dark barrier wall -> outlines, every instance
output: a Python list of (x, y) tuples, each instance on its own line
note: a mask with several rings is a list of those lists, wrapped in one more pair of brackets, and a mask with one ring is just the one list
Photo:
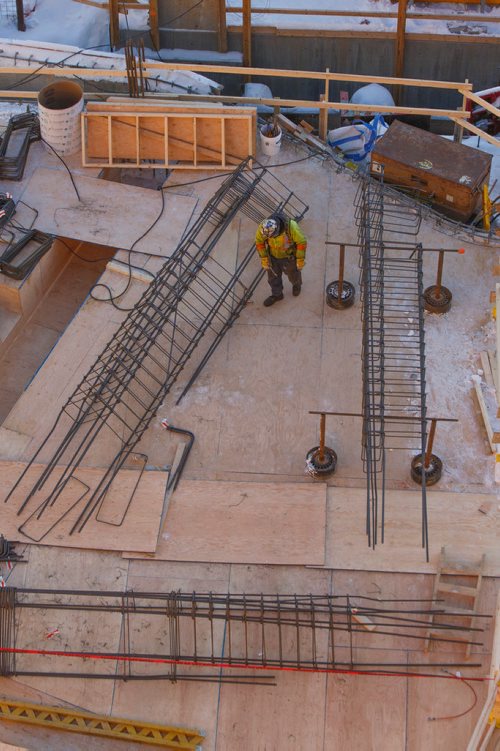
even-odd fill
[[(288, 36), (283, 33), (268, 33), (254, 32), (252, 38), (252, 66), (298, 70), (324, 70), (328, 67), (334, 72), (389, 76), (393, 75), (395, 44), (393, 38), (339, 37)], [(468, 77), (476, 91), (496, 85), (500, 82), (500, 39), (465, 41), (420, 40), (411, 37), (406, 40), (404, 77), (436, 80), (463, 81)], [(275, 96), (302, 99), (317, 99), (324, 89), (321, 82), (296, 79), (280, 79), (261, 76), (252, 79), (269, 85)], [(404, 90), (401, 104), (452, 109), (461, 105), (461, 96), (441, 90), (411, 88)], [(215, 38), (209, 34), (161, 32), (161, 46), (194, 49), (214, 48)], [(216, 74), (206, 74), (224, 84), (226, 94), (240, 95), (242, 81), (234, 77), (221, 77)], [(331, 83), (330, 98), (336, 99), (341, 89), (351, 93), (362, 84)], [(232, 51), (241, 51), (241, 33), (231, 31), (228, 35), (228, 48)]]

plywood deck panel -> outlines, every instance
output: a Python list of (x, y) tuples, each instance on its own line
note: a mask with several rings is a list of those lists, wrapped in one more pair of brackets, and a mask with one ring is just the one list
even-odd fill
[[(35, 171), (22, 196), (22, 200), (38, 210), (37, 228), (46, 232), (118, 248), (127, 249), (150, 227), (160, 214), (162, 207), (161, 194), (147, 189), (77, 175), (75, 179), (82, 201), (78, 200), (69, 179), (65, 180), (59, 172), (45, 168), (40, 168)], [(138, 251), (157, 254), (168, 257), (177, 246), (196, 204), (196, 199), (178, 195), (170, 191), (165, 196), (165, 205), (160, 219), (155, 226), (134, 248)]]
[(326, 675), (296, 674), (288, 674), (270, 670), (270, 674), (276, 675), (276, 687), (223, 685), (221, 689), (217, 741), (217, 748), (226, 749), (251, 749), (257, 751), (285, 749), (292, 751), (316, 750), (325, 748), (324, 741), (325, 693)]
[[(326, 696), (324, 749), (349, 749), (369, 747), (371, 751), (400, 751), (406, 747), (406, 722), (407, 678), (348, 675), (329, 675)], [(370, 649), (356, 651), (358, 659), (368, 662), (386, 661), (405, 662), (405, 652)]]
[[(421, 545), (421, 492), (389, 490), (386, 495), (385, 543), (377, 546), (375, 550), (368, 547), (365, 534), (366, 490), (359, 488), (342, 488), (328, 487), (328, 528), (326, 561), (329, 568), (426, 573), (436, 572), (441, 546), (449, 546), (474, 559), (479, 552), (486, 553), (485, 576), (500, 576), (500, 517), (495, 496), (484, 494), (458, 493), (438, 491), (427, 491), (428, 504), (430, 551), (430, 562), (426, 564), (424, 551)], [(478, 508), (487, 501), (493, 501), (494, 506), (491, 512), (485, 515)]]
[(324, 562), (324, 532), (326, 491), (324, 486), (269, 483), (239, 483), (181, 480), (171, 499), (160, 541), (154, 557), (161, 560), (170, 560), (311, 565)]
[[(206, 733), (206, 739), (203, 745), (203, 750), (214, 751), (218, 716), (218, 708), (220, 687), (217, 683), (199, 684), (183, 680), (175, 685), (167, 681), (147, 681), (138, 688), (137, 684), (116, 682), (112, 710), (115, 715), (127, 716), (134, 712), (135, 717), (153, 722), (168, 722), (182, 726), (202, 728)], [(126, 586), (129, 590), (166, 592), (170, 591), (227, 592), (229, 586), (230, 566), (221, 564), (181, 563), (175, 562), (134, 560), (129, 562), (129, 573)], [(216, 648), (222, 650), (222, 631), (217, 629), (217, 636)], [(189, 668), (179, 665), (179, 672), (188, 672)], [(140, 701), (138, 705), (138, 692), (140, 692)]]
[[(39, 544), (105, 550), (118, 550), (155, 551), (156, 544), (168, 473), (147, 470), (142, 475), (122, 525), (118, 526), (101, 523), (92, 518), (81, 533), (68, 534), (89, 496), (82, 496), (83, 487), (72, 479), (52, 508), (48, 508), (39, 521), (31, 520), (26, 532), (37, 541), (48, 530)], [(18, 531), (19, 525), (24, 524), (45, 499), (63, 469), (54, 472), (48, 486), (34, 496), (19, 517), (17, 511), (43, 469), (42, 465), (33, 465), (7, 503), (2, 503), (26, 465), (20, 462), (2, 462), (0, 476), (0, 493), (2, 505), (2, 533), (10, 540), (33, 541)], [(109, 514), (114, 503), (123, 510), (123, 493), (128, 495), (138, 478), (138, 473), (133, 470), (120, 470), (111, 487), (109, 497), (104, 500)], [(81, 482), (87, 484), (91, 489), (96, 487), (105, 470), (81, 467), (75, 474)], [(68, 514), (52, 530), (48, 531), (66, 510)]]

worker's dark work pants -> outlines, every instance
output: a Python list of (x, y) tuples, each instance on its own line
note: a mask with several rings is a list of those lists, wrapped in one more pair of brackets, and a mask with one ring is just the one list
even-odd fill
[(269, 284), (271, 288), (272, 295), (277, 296), (281, 295), (283, 291), (282, 274), (286, 274), (291, 284), (301, 286), (302, 282), (301, 272), (297, 269), (295, 257), (286, 258), (280, 259), (270, 256), (271, 267), (267, 272)]

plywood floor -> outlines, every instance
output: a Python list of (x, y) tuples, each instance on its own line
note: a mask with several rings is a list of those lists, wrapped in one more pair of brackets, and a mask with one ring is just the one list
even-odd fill
[[(337, 277), (337, 250), (324, 241), (357, 241), (351, 210), (357, 185), (348, 177), (309, 161), (278, 169), (275, 173), (312, 206), (302, 224), (310, 242), (302, 295), (294, 299), (285, 280), (285, 301), (267, 310), (261, 305), (269, 290), (264, 280), (186, 397), (175, 406), (183, 382), (166, 399), (158, 416), (195, 432), (196, 440), (182, 477), (189, 482), (292, 483), (308, 489), (315, 484), (304, 473), (306, 451), (318, 443), (318, 421), (308, 410), (358, 411), (360, 404), (360, 299), (349, 311), (335, 312), (325, 304), (325, 286)], [(135, 683), (30, 679), (1, 679), (0, 691), (9, 696), (37, 696), (47, 703), (67, 702), (86, 709), (206, 729), (206, 751), (290, 751), (343, 751), (351, 748), (462, 751), (479, 712), (484, 687), (477, 683), (478, 705), (455, 721), (432, 721), (427, 718), (459, 714), (472, 704), (468, 687), (444, 674), (442, 680), (334, 675), (277, 674), (275, 687), (159, 682)], [(355, 593), (384, 598), (428, 598), (434, 578), (417, 567), (414, 573), (379, 572), (388, 556), (402, 570), (414, 553), (395, 543), (372, 553), (379, 563), (362, 572), (350, 566), (369, 566), (364, 524), (357, 494), (365, 483), (360, 455), (360, 425), (353, 419), (327, 420), (327, 441), (339, 454), (338, 472), (328, 480), (329, 509), (326, 530), (329, 536), (337, 499), (343, 497), (341, 512), (349, 517), (348, 532), (338, 543), (330, 537), (326, 549), (332, 568), (289, 565), (262, 565), (242, 560), (231, 563), (124, 559), (120, 554), (29, 545), (26, 549), (27, 564), (17, 564), (11, 573), (0, 563), (0, 572), (12, 586), (238, 592)], [(471, 375), (477, 372), (479, 351), (490, 347), (494, 332), (489, 320), (489, 295), (495, 258), (490, 250), (466, 244), (465, 256), (446, 256), (444, 281), (454, 294), (453, 309), (443, 318), (426, 316), (429, 406), (431, 413), (458, 418), (459, 423), (438, 430), (435, 447), (446, 467), (438, 490), (453, 492), (459, 520), (466, 510), (466, 494), (495, 494), (492, 460), (485, 447), (481, 422), (469, 392)], [(86, 302), (37, 375), (9, 415), (0, 433), (0, 459), (26, 460), (47, 431), (65, 399), (124, 317), (105, 303)], [(147, 454), (152, 465), (162, 467), (172, 461), (181, 442), (154, 421), (137, 448)], [(1, 740), (41, 751), (67, 751), (67, 737), (28, 733), (6, 726), (0, 729)], [(172, 177), (176, 195), (189, 199), (195, 213), (220, 185), (220, 178), (193, 186), (187, 174)], [(255, 224), (243, 217), (233, 229), (225, 263), (235, 263), (253, 242)], [(389, 489), (410, 490), (409, 455), (394, 453), (388, 461)], [(408, 648), (397, 641), (385, 643), (381, 656), (400, 662), (426, 660), (419, 647)], [(457, 241), (424, 224), (419, 238), (424, 244), (454, 248)], [(429, 530), (436, 548), (447, 541), (449, 507)], [(484, 667), (462, 670), (466, 676), (486, 674), (492, 631), (488, 626), (484, 649), (473, 655)], [(480, 609), (492, 613), (499, 579), (486, 578)], [(347, 252), (346, 278), (357, 285), (359, 269), (356, 252)], [(114, 749), (109, 743), (72, 738), (74, 749)], [(304, 152), (285, 148), (271, 163), (303, 158)], [(125, 302), (132, 305), (141, 293), (141, 283), (135, 281)], [(435, 266), (431, 259), (425, 266), (425, 285), (434, 282)], [(115, 622), (104, 623), (105, 633), (119, 645)], [(131, 243), (137, 238), (137, 226), (127, 226), (121, 235)], [(123, 214), (105, 216), (108, 229)], [(54, 373), (65, 373), (61, 383), (54, 382)], [(450, 654), (436, 652), (432, 657), (448, 659)], [(82, 627), (78, 622), (68, 622), (67, 628)], [(361, 563), (353, 564), (355, 550)], [(339, 493), (353, 488), (353, 495)], [(98, 229), (96, 217), (90, 229)]]

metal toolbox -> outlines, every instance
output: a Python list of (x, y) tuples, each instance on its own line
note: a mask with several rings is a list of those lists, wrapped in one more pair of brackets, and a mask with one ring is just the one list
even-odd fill
[(395, 120), (376, 144), (371, 156), (371, 175), (383, 175), (385, 182), (398, 185), (406, 189), (410, 189), (448, 216), (459, 221), (466, 222), (481, 208), (483, 184), (489, 180), (492, 155)]

